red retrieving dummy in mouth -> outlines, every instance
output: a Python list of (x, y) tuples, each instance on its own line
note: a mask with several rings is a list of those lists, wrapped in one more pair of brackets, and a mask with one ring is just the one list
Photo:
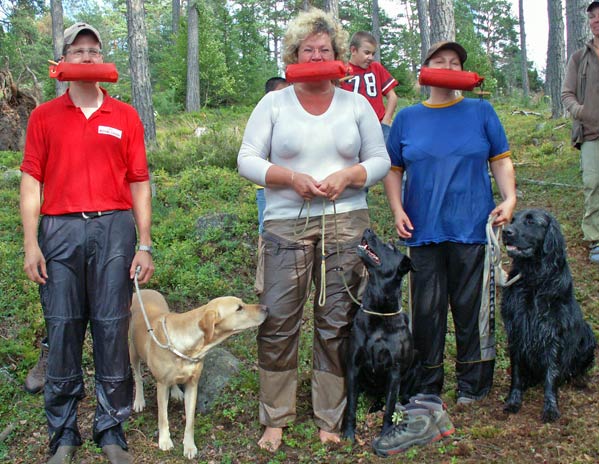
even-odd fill
[(77, 81), (100, 82), (117, 82), (118, 78), (118, 72), (115, 65), (111, 63), (90, 64), (84, 63), (74, 63), (60, 62), (56, 65), (50, 65), (49, 70), (49, 78), (55, 78), (60, 81)]
[(474, 72), (462, 71), (425, 67), (423, 67), (420, 72), (419, 77), (419, 84), (424, 85), (451, 89), (472, 91), (476, 87), (482, 85), (485, 78)]
[(341, 61), (325, 61), (321, 62), (310, 62), (298, 64), (289, 64), (286, 69), (286, 79), (288, 83), (301, 82), (311, 82), (325, 80), (333, 80), (340, 79), (346, 76), (348, 70), (346, 65)]

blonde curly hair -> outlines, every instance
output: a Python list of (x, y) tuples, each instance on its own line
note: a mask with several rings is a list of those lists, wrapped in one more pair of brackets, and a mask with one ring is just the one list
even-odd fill
[(339, 59), (344, 60), (347, 53), (348, 33), (343, 29), (339, 23), (334, 20), (333, 16), (317, 8), (312, 8), (306, 12), (300, 12), (297, 17), (290, 23), (283, 39), (283, 49), (282, 58), (285, 65), (294, 64), (298, 62), (298, 50), (301, 42), (311, 35), (321, 33), (325, 33), (329, 35), (333, 48), (335, 59)]

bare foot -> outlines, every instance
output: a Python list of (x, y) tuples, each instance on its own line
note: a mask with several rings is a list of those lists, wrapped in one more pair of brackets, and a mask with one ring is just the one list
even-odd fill
[(340, 437), (338, 433), (333, 433), (322, 430), (319, 431), (319, 436), (321, 443), (325, 444), (330, 443), (340, 443)]
[(274, 427), (266, 427), (264, 432), (262, 436), (258, 442), (258, 446), (262, 449), (266, 450), (270, 452), (276, 452), (281, 445), (282, 441), (282, 435), (283, 429)]

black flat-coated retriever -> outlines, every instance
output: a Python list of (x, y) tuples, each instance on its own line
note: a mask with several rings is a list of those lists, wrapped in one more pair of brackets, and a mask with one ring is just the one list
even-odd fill
[(565, 243), (558, 221), (546, 211), (531, 209), (516, 213), (511, 223), (503, 229), (502, 238), (512, 262), (509, 278), (520, 274), (521, 278), (512, 285), (502, 289), (501, 313), (508, 339), (511, 368), (511, 385), (504, 411), (511, 413), (519, 412), (522, 404), (523, 393), (528, 387), (542, 383), (544, 388), (543, 422), (553, 422), (561, 416), (558, 407), (558, 385), (570, 380), (580, 386), (585, 385), (585, 374), (593, 365), (596, 340), (591, 328), (583, 319), (582, 313), (574, 295), (573, 282), (566, 256)]
[(409, 326), (409, 318), (401, 309), (401, 285), (403, 276), (413, 269), (410, 259), (399, 251), (394, 245), (383, 243), (372, 230), (366, 229), (358, 249), (358, 254), (364, 263), (368, 272), (368, 281), (362, 299), (362, 303), (353, 321), (349, 342), (346, 378), (347, 384), (347, 405), (345, 413), (344, 436), (354, 441), (355, 437), (356, 411), (359, 393), (363, 391), (378, 398), (385, 397), (385, 410), (382, 432), (387, 431), (392, 425), (392, 418), (400, 393), (400, 386), (406, 387), (409, 383), (403, 379), (408, 376), (413, 381), (414, 374), (406, 374), (411, 368), (414, 357), (413, 341)]

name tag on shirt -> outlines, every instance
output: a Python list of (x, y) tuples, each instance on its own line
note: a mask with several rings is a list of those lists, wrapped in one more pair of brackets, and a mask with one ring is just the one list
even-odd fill
[(103, 134), (110, 135), (119, 139), (123, 138), (122, 137), (122, 131), (118, 129), (106, 126), (104, 126), (100, 125), (99, 127), (98, 125), (98, 132), (99, 134)]

